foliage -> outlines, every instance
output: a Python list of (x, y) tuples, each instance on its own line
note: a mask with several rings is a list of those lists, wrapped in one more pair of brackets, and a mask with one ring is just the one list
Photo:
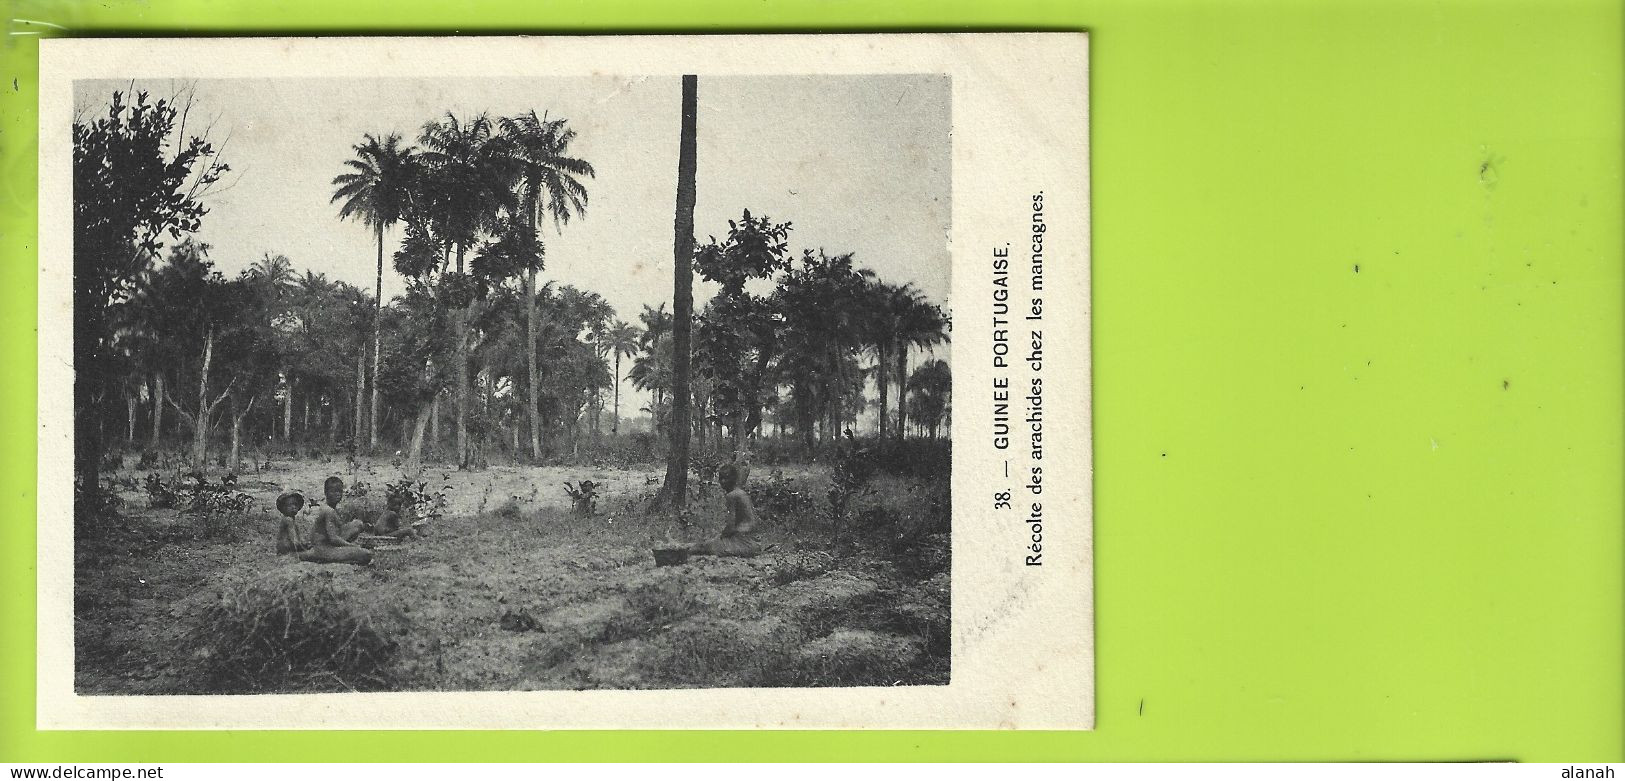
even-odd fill
[[(197, 230), (207, 210), (198, 198), (228, 171), (211, 144), (199, 137), (173, 139), (179, 108), (170, 100), (151, 101), (143, 90), (129, 103), (125, 94), (115, 91), (104, 116), (73, 125), (74, 161), (74, 276), (77, 310), (94, 317), (129, 294), (136, 280), (163, 245), (165, 236), (175, 239)], [(75, 339), (94, 341), (106, 336), (98, 331)]]
[(339, 215), (340, 219), (359, 219), (366, 225), (381, 231), (402, 219), (408, 207), (408, 195), (414, 174), (413, 163), (414, 149), (404, 145), (399, 134), (392, 133), (379, 137), (367, 133), (362, 141), (354, 146), (355, 157), (343, 162), (348, 171), (334, 178), (332, 183), (336, 188), (330, 202), (342, 202)]
[(113, 481), (101, 481), (87, 486), (85, 476), (80, 475), (75, 477), (74, 490), (74, 516), (76, 533), (88, 532), (92, 528), (119, 517), (122, 503), (117, 491), (118, 486)]
[(849, 440), (839, 445), (831, 469), (827, 494), (828, 508), (838, 542), (844, 531), (848, 513), (854, 499), (868, 495), (874, 491), (870, 484), (876, 472), (875, 463), (871, 453), (855, 441)]
[(781, 469), (772, 469), (766, 477), (755, 481), (751, 489), (754, 504), (765, 513), (770, 513), (778, 517), (791, 517), (809, 514), (814, 508), (815, 500), (810, 490), (793, 478), (787, 477)]
[(209, 537), (227, 534), (245, 519), (255, 503), (250, 495), (235, 489), (238, 479), (235, 474), (228, 473), (218, 482), (211, 483), (201, 471), (194, 471), (182, 476), (177, 476), (166, 480), (157, 473), (150, 473), (144, 480), (143, 486), (152, 508), (179, 509), (196, 523), (200, 532)]
[(125, 357), (113, 351), (115, 308), (127, 298), (166, 241), (196, 231), (207, 210), (200, 199), (229, 170), (204, 138), (184, 136), (184, 108), (191, 107), (188, 99), (179, 107), (169, 100), (150, 101), (147, 92), (138, 92), (130, 103), (123, 92), (114, 92), (105, 114), (73, 125), (74, 228), (73, 233), (74, 362), (78, 370), (74, 393), (77, 470), (95, 485), (103, 446), (101, 400), (113, 397), (126, 375)]
[(937, 430), (947, 416), (952, 388), (951, 370), (945, 361), (933, 359), (922, 364), (910, 377), (908, 382), (909, 398), (909, 414), (928, 429), (931, 438), (936, 439)]
[[(130, 431), (151, 419), (153, 448), (178, 424), (194, 432), (197, 451), (223, 428), (258, 453), (242, 457), (260, 464), (268, 452), (330, 454), (371, 440), (351, 440), (370, 405), (381, 439), (392, 438), (406, 463), (435, 452), (449, 413), (469, 443), (458, 463), (478, 467), (487, 448), (532, 439), (537, 453), (552, 461), (632, 463), (663, 457), (678, 402), (699, 410), (689, 429), (698, 450), (753, 448), (762, 464), (831, 457), (839, 441), (866, 413), (887, 440), (891, 422), (933, 435), (952, 417), (946, 363), (909, 364), (907, 352), (944, 341), (948, 316), (911, 286), (886, 283), (847, 254), (792, 247), (791, 225), (748, 210), (691, 250), (692, 269), (716, 285), (716, 293), (690, 321), (693, 337), (688, 397), (673, 398), (676, 319), (665, 302), (643, 307), (634, 326), (622, 320), (598, 293), (534, 277), (546, 267), (543, 223), (550, 215), (556, 228), (585, 213), (592, 165), (569, 152), (577, 134), (563, 118), (528, 111), (507, 117), (446, 115), (425, 124), (410, 143), (397, 134), (371, 133), (355, 145), (331, 191), (339, 215), (378, 230), (379, 253), (388, 255), (383, 228), (403, 226), (392, 255), (408, 284), (387, 301), (270, 252), (235, 279), (217, 273), (207, 245), (181, 240), (203, 215), (201, 204), (176, 226), (166, 260), (153, 269), (158, 246), (141, 257), (124, 297), (108, 308), (111, 354), (98, 364), (119, 381), (101, 389), (103, 406), (117, 392), (130, 406)], [(634, 403), (648, 412), (653, 431), (618, 440), (622, 378), (654, 396)], [(188, 187), (202, 193), (223, 172), (205, 143), (194, 157)], [(877, 469), (902, 475), (916, 468), (876, 442)], [(156, 108), (137, 109), (114, 98), (122, 122), (153, 125)], [(765, 437), (764, 421), (799, 439)], [(865, 412), (878, 389), (881, 415)], [(167, 466), (148, 458), (142, 473)], [(613, 403), (612, 426), (598, 425)]]
[(398, 507), (403, 516), (419, 521), (434, 520), (441, 518), (448, 503), (448, 493), (453, 488), (448, 482), (435, 490), (430, 491), (428, 481), (404, 477), (398, 480), (385, 485), (386, 499), (390, 505)]
[(898, 480), (878, 487), (874, 502), (858, 514), (855, 523), (855, 531), (876, 543), (882, 552), (903, 567), (913, 577), (927, 577), (947, 570), (951, 556), (948, 546), (951, 523), (951, 493), (948, 479), (940, 479), (903, 485)]

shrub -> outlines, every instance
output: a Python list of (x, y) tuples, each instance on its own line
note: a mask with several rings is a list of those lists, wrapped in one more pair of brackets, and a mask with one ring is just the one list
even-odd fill
[(783, 516), (798, 516), (808, 514), (813, 510), (815, 501), (810, 490), (792, 478), (786, 477), (781, 469), (774, 469), (763, 479), (758, 480), (751, 490), (754, 503), (764, 511)]
[(203, 473), (195, 471), (184, 476), (166, 480), (157, 473), (151, 473), (144, 479), (144, 489), (153, 508), (179, 509), (198, 524), (200, 533), (207, 538), (229, 533), (245, 518), (254, 501), (251, 495), (235, 490), (237, 475), (227, 473), (219, 483), (210, 483)]
[(870, 451), (852, 440), (841, 444), (837, 451), (831, 470), (827, 496), (831, 521), (835, 526), (837, 542), (842, 535), (844, 525), (853, 499), (873, 493), (870, 483), (876, 473), (875, 462)]
[(335, 584), (335, 572), (296, 568), (273, 574), (261, 581), (227, 587), (219, 601), (204, 609), (190, 640), (204, 659), (210, 691), (242, 693), (295, 689), (318, 690), (377, 690), (391, 686), (390, 664), (398, 645), (390, 636), (397, 629), (358, 609), (351, 587)]
[(157, 472), (152, 472), (144, 479), (144, 488), (149, 498), (150, 507), (164, 509), (177, 507), (180, 502), (180, 494), (175, 484), (176, 480), (164, 481)]
[(430, 492), (427, 481), (416, 480), (411, 477), (404, 477), (400, 480), (385, 485), (386, 499), (397, 501), (403, 515), (418, 520), (436, 520), (443, 516), (448, 501), (447, 492), (453, 488), (448, 482), (439, 489)]
[(122, 504), (116, 492), (116, 482), (111, 480), (98, 484), (87, 485), (83, 476), (76, 475), (74, 487), (74, 515), (76, 532), (82, 535), (92, 528), (109, 521), (117, 520), (120, 516), (119, 510)]

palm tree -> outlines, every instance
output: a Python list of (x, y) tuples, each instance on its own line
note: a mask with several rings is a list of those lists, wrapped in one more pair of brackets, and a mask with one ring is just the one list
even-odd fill
[(377, 244), (376, 303), (373, 320), (373, 383), (370, 414), (370, 447), (377, 448), (379, 390), (377, 382), (381, 336), (383, 248), (383, 232), (403, 217), (410, 188), (413, 149), (401, 146), (402, 140), (398, 134), (390, 133), (381, 140), (369, 133), (354, 147), (355, 157), (343, 163), (353, 170), (335, 177), (331, 184), (337, 187), (329, 202), (343, 201), (340, 211), (340, 219), (358, 218), (366, 225), (374, 229)]
[[(860, 327), (864, 341), (874, 349), (876, 358), (875, 373), (879, 404), (877, 434), (882, 439), (886, 438), (889, 421), (889, 372), (890, 354), (896, 343), (896, 335), (901, 327), (904, 314), (921, 295), (911, 282), (900, 286), (878, 281), (866, 269), (864, 275), (868, 282), (865, 318)], [(902, 386), (905, 378), (899, 377), (898, 404), (902, 406), (904, 393)]]
[(922, 364), (907, 381), (907, 389), (914, 393), (910, 400), (910, 405), (926, 427), (931, 438), (936, 438), (939, 425), (943, 422), (948, 409), (952, 386), (951, 372), (947, 364), (940, 359), (933, 359)]
[(640, 332), (638, 328), (617, 318), (603, 335), (603, 344), (614, 357), (614, 414), (612, 420), (612, 433), (618, 433), (620, 385), (622, 380), (621, 369), (621, 357), (637, 355)]
[[(256, 261), (246, 272), (246, 276), (252, 283), (260, 286), (265, 300), (270, 308), (268, 313), (270, 330), (279, 347), (289, 338), (288, 331), (292, 325), (292, 300), (296, 294), (299, 279), (290, 260), (284, 256), (265, 253), (260, 261)], [(291, 417), (293, 369), (285, 356), (278, 375), (286, 379), (288, 386), (284, 398), (282, 437), (289, 438)], [(274, 422), (271, 428), (274, 437), (278, 429)], [(278, 355), (285, 355), (288, 351), (277, 349)]]
[(126, 300), (111, 307), (108, 318), (111, 332), (109, 347), (113, 354), (122, 356), (129, 368), (124, 384), (127, 394), (127, 411), (129, 415), (128, 440), (134, 441), (136, 401), (145, 394), (152, 403), (152, 424), (151, 447), (157, 448), (162, 427), (163, 399), (163, 349), (165, 345), (162, 332), (162, 304), (153, 293), (153, 272), (149, 270), (138, 276), (134, 289)]
[(681, 509), (686, 502), (686, 477), (689, 466), (690, 408), (690, 341), (692, 321), (692, 286), (694, 243), (694, 212), (696, 197), (696, 120), (697, 76), (683, 75), (681, 85), (681, 120), (674, 230), (673, 390), (672, 447), (667, 460), (667, 470), (662, 488), (662, 496), (674, 508)]
[[(565, 119), (538, 118), (533, 110), (526, 114), (501, 120), (501, 127), (509, 142), (508, 152), (517, 164), (519, 173), (520, 201), (530, 232), (539, 236), (539, 223), (544, 209), (553, 217), (556, 227), (562, 228), (572, 215), (583, 215), (589, 196), (579, 177), (594, 177), (593, 167), (586, 161), (568, 156), (568, 148), (577, 133), (565, 127)], [(533, 458), (539, 458), (541, 453), (539, 387), (540, 381), (534, 346), (537, 339), (537, 321), (535, 304), (536, 274), (543, 262), (539, 256), (525, 271), (525, 303), (528, 338), (533, 347), (526, 351), (528, 358), (528, 415), (530, 423), (530, 449)]]
[[(422, 208), (426, 209), (438, 235), (446, 238), (455, 249), (458, 287), (468, 290), (464, 277), (466, 254), (481, 228), (489, 226), (502, 208), (512, 206), (513, 160), (506, 152), (506, 143), (493, 137), (493, 122), (483, 114), (465, 123), (449, 112), (443, 120), (426, 124), (420, 136), (422, 166), (420, 181)], [(457, 406), (457, 442), (459, 467), (470, 467), (472, 452), (467, 428), (471, 406), (469, 331), (477, 299), (474, 295), (461, 295), (465, 299), (460, 316), (454, 319), (455, 383)]]
[(673, 321), (670, 313), (666, 311), (666, 303), (662, 301), (658, 308), (652, 307), (645, 304), (638, 318), (644, 327), (638, 340), (643, 349), (647, 350), (664, 335), (670, 333)]
[[(947, 340), (948, 321), (941, 308), (916, 295), (903, 298), (895, 333), (896, 343), (896, 375), (900, 385), (899, 396), (902, 397), (904, 377), (907, 377), (907, 356), (910, 347), (930, 348)], [(898, 440), (906, 438), (906, 405), (900, 403), (898, 410)]]
[(637, 357), (627, 375), (634, 387), (652, 394), (653, 400), (650, 406), (644, 410), (650, 413), (656, 432), (669, 423), (669, 407), (667, 402), (671, 391), (673, 371), (673, 335), (668, 332), (659, 337), (646, 351)]
[(296, 282), (298, 278), (289, 259), (282, 255), (273, 256), (266, 252), (262, 259), (252, 264), (247, 272), (250, 277), (262, 285), (270, 298), (282, 298)]

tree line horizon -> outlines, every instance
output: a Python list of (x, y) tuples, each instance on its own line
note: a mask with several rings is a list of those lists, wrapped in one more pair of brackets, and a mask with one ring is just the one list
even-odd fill
[[(328, 441), (365, 454), (394, 443), (412, 464), (421, 464), (426, 435), (438, 448), (443, 401), (451, 406), (453, 459), (460, 469), (482, 468), (494, 448), (508, 447), (516, 460), (538, 463), (566, 439), (573, 454), (587, 425), (598, 441), (602, 414), (610, 406), (610, 435), (619, 434), (621, 380), (652, 394), (647, 411), (655, 432), (669, 437), (666, 489), (680, 503), (691, 438), (712, 439), (734, 459), (771, 423), (810, 451), (851, 434), (868, 402), (864, 389), (872, 380), (879, 396), (871, 433), (879, 440), (937, 435), (950, 413), (951, 375), (947, 362), (933, 358), (910, 370), (909, 353), (947, 342), (951, 316), (911, 284), (886, 282), (850, 254), (790, 248), (791, 225), (743, 208), (724, 233), (697, 242), (693, 222), (697, 79), (684, 76), (674, 229), (673, 308), (643, 306), (635, 325), (624, 320), (598, 293), (538, 277), (547, 267), (547, 227), (559, 234), (588, 213), (593, 165), (570, 152), (577, 135), (566, 119), (533, 110), (519, 115), (429, 118), (411, 142), (398, 133), (364, 134), (331, 183), (337, 219), (360, 222), (375, 236), (375, 291), (382, 291), (385, 255), (406, 287), (387, 298), (307, 268), (301, 277), (287, 257), (269, 253), (233, 278), (219, 272), (194, 234), (207, 214), (206, 199), (230, 167), (210, 139), (185, 133), (190, 98), (152, 100), (147, 92), (114, 92), (100, 115), (73, 125), (76, 474), (94, 485), (104, 455), (119, 436), (134, 444), (140, 427), (155, 446), (177, 418), (191, 434), (191, 457), (204, 469), (211, 436), (225, 432), (234, 469), (242, 441), (294, 441), (296, 419), (305, 439), (325, 425)], [(694, 312), (691, 276), (697, 273), (718, 289)], [(399, 245), (386, 248), (385, 231), (402, 227)]]

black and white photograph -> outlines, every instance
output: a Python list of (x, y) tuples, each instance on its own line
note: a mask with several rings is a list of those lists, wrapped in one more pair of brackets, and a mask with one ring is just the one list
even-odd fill
[[(71, 233), (54, 246), (71, 255), (71, 316), (58, 319), (71, 364), (71, 448), (71, 539), (56, 551), (71, 570), (71, 698), (159, 702), (177, 695), (321, 695), (320, 703), (380, 693), (873, 689), (850, 703), (854, 719), (887, 691), (953, 688), (964, 638), (996, 628), (956, 626), (956, 419), (966, 413), (954, 332), (966, 324), (953, 290), (970, 267), (987, 287), (987, 262), (956, 266), (955, 77), (950, 68), (626, 73), (609, 63), (557, 73), (395, 72), (386, 68), (219, 76), (208, 68), (71, 77), (71, 115), (49, 125), (71, 131)], [(1018, 496), (1013, 559), (1023, 577), (1045, 563)], [(1012, 236), (1025, 236), (1030, 208), (1019, 199)], [(972, 325), (986, 338), (985, 300)], [(700, 54), (704, 41), (666, 38)]]
[(949, 415), (949, 80), (941, 75), (547, 80), (85, 81), (76, 84), (75, 158), (76, 688), (89, 694), (944, 684), (949, 681)]

